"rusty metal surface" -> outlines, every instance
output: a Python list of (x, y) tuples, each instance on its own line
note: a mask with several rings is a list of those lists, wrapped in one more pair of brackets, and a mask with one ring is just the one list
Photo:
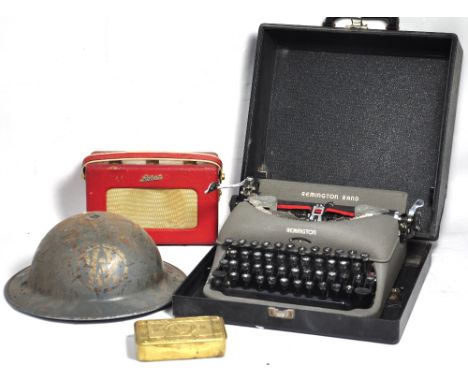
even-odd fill
[(130, 317), (154, 311), (169, 304), (173, 293), (186, 276), (179, 269), (162, 261), (158, 250), (149, 236), (142, 228), (125, 218), (115, 214), (103, 212), (93, 212), (73, 216), (56, 225), (44, 238), (39, 245), (31, 265), (11, 278), (5, 287), (5, 295), (7, 300), (15, 309), (31, 315), (52, 319), (82, 321), (106, 320)]

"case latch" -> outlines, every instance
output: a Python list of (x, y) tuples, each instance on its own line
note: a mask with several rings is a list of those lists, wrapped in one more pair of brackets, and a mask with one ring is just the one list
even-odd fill
[(270, 317), (284, 319), (290, 320), (294, 319), (295, 315), (295, 310), (293, 309), (280, 309), (273, 307), (268, 307), (268, 316)]

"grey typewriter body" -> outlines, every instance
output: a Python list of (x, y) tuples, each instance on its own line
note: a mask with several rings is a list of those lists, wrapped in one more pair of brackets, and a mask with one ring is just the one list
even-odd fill
[[(406, 212), (407, 194), (402, 192), (273, 180), (261, 180), (253, 191), (233, 209), (218, 237), (216, 252), (210, 274), (203, 290), (205, 295), (213, 299), (265, 305), (281, 308), (300, 308), (305, 310), (335, 313), (360, 317), (372, 317), (380, 314), (406, 256), (406, 242), (401, 237), (401, 221), (397, 218)], [(341, 217), (325, 221), (305, 219), (288, 212), (279, 211), (280, 203), (285, 200), (296, 203), (316, 204), (322, 208), (326, 204), (345, 206), (355, 210), (355, 214), (350, 218)], [(365, 305), (353, 303), (372, 291), (372, 296), (367, 295)]]

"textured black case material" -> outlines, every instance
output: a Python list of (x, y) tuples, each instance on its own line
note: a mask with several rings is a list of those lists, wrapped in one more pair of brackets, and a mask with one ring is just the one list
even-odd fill
[[(293, 319), (270, 317), (265, 306), (212, 300), (205, 297), (202, 292), (213, 259), (214, 249), (209, 252), (174, 295), (173, 311), (176, 316), (211, 314), (222, 315), (227, 323), (387, 343), (398, 343), (431, 263), (430, 245), (426, 240), (437, 240), (445, 200), (462, 56), (462, 50), (456, 35), (451, 34), (379, 30), (357, 30), (266, 24), (260, 26), (241, 178), (248, 176), (295, 181), (406, 191), (412, 204), (418, 197), (425, 201), (421, 233), (408, 243), (407, 259), (395, 283), (401, 293), (394, 299), (389, 298), (380, 318), (358, 318), (335, 314), (326, 314), (295, 309)], [(325, 25), (333, 25), (337, 18), (329, 18)]]
[(298, 309), (294, 309), (294, 318), (288, 319), (270, 317), (265, 306), (260, 305), (214, 300), (205, 297), (203, 293), (203, 287), (208, 276), (216, 248), (212, 249), (195, 268), (173, 296), (173, 315), (178, 316), (218, 315), (223, 317), (226, 323), (237, 325), (297, 332), (392, 344), (397, 343), (400, 339), (430, 266), (430, 244), (416, 241), (410, 243), (408, 260), (403, 267), (395, 284), (401, 289), (400, 297), (396, 302), (388, 302), (380, 318), (360, 318), (336, 314), (326, 314)]
[(393, 190), (408, 192), (410, 204), (419, 198), (424, 200), (422, 230), (416, 237), (428, 240), (437, 240), (445, 200), (461, 64), (462, 52), (457, 36), (452, 34), (370, 30), (351, 30), (266, 24), (260, 26), (257, 45), (257, 52), (243, 162), (242, 179), (248, 176), (315, 183)]

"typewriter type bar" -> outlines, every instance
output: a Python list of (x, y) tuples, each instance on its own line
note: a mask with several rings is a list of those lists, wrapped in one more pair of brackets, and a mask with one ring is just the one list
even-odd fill
[(319, 203), (300, 204), (288, 202), (281, 202), (281, 201), (276, 204), (277, 211), (285, 211), (290, 213), (297, 218), (298, 218), (310, 221), (325, 221), (349, 218), (354, 218), (355, 215), (354, 207), (336, 206), (332, 203), (328, 203), (324, 205)]
[(226, 239), (223, 245), (224, 253), (217, 269), (213, 271), (210, 283), (211, 288), (229, 296), (241, 297), (343, 310), (370, 307), (373, 303), (377, 282), (376, 273), (367, 253), (361, 253), (356, 250), (333, 249), (328, 247), (320, 248), (318, 246), (298, 247), (291, 243), (276, 243)]

